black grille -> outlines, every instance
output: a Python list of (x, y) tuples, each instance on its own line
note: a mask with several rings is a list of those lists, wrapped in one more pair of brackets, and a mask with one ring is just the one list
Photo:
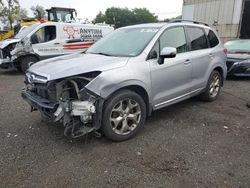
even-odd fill
[(36, 84), (36, 91), (37, 95), (41, 96), (41, 97), (46, 99), (52, 102), (56, 103), (57, 99), (56, 101), (56, 90), (55, 85), (49, 85), (49, 86), (45, 84)]

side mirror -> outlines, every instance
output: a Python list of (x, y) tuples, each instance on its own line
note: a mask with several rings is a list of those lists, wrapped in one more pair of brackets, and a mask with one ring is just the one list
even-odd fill
[(158, 62), (159, 64), (163, 64), (164, 63), (164, 59), (167, 58), (175, 58), (177, 54), (177, 49), (172, 47), (167, 47), (163, 48), (160, 54), (160, 56)]

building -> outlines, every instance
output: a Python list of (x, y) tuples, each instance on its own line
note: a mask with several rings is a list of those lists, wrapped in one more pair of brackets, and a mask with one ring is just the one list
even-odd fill
[(209, 24), (212, 27), (216, 28), (220, 36), (224, 42), (231, 39), (240, 38), (250, 38), (250, 0), (183, 0), (182, 18), (188, 20), (195, 20)]

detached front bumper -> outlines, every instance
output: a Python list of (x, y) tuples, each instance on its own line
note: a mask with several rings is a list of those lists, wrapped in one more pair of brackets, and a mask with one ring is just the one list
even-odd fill
[[(93, 102), (89, 101), (85, 101), (77, 100), (62, 102), (54, 103), (40, 96), (35, 93), (28, 90), (23, 90), (21, 95), (24, 100), (28, 102), (31, 107), (31, 111), (38, 110), (45, 116), (51, 120), (57, 122), (62, 121), (65, 128), (64, 133), (67, 136), (74, 138), (84, 135), (100, 128), (100, 124), (101, 116), (99, 109), (96, 110), (96, 107)], [(101, 103), (97, 103), (99, 108), (100, 104)]]
[(229, 66), (228, 71), (228, 76), (250, 76), (250, 62), (248, 61), (243, 61), (241, 62), (227, 62), (228, 68)]
[(28, 91), (22, 91), (21, 95), (24, 100), (28, 102), (31, 106), (38, 110), (45, 110), (43, 109), (54, 110), (56, 108), (56, 104), (35, 94), (35, 93)]
[(51, 120), (55, 120), (56, 116), (55, 118), (54, 111), (55, 113), (56, 109), (58, 106), (57, 104), (50, 101), (46, 99), (41, 97), (30, 91), (22, 91), (21, 95), (24, 100), (31, 106), (31, 112), (34, 111), (39, 110), (42, 115), (43, 113), (43, 115)]
[(0, 68), (5, 69), (15, 69), (14, 63), (10, 60), (8, 59), (1, 59), (0, 57)]

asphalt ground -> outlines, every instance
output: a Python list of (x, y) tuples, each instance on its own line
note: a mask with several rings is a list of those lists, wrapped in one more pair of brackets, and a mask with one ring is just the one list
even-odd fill
[(30, 113), (29, 105), (19, 96), (24, 84), (24, 75), (11, 71), (0, 71), (0, 187), (89, 187), (183, 187), (187, 188), (202, 187), (250, 187), (250, 110), (246, 106), (246, 102), (250, 100), (250, 79), (239, 79), (227, 80), (220, 96), (217, 101), (210, 103), (203, 102), (196, 98), (191, 99), (155, 112), (147, 119), (145, 127), (134, 139), (120, 143), (113, 143), (104, 137), (98, 138), (92, 135), (76, 139), (66, 138), (63, 134), (63, 127), (60, 125), (42, 121), (39, 112)]

